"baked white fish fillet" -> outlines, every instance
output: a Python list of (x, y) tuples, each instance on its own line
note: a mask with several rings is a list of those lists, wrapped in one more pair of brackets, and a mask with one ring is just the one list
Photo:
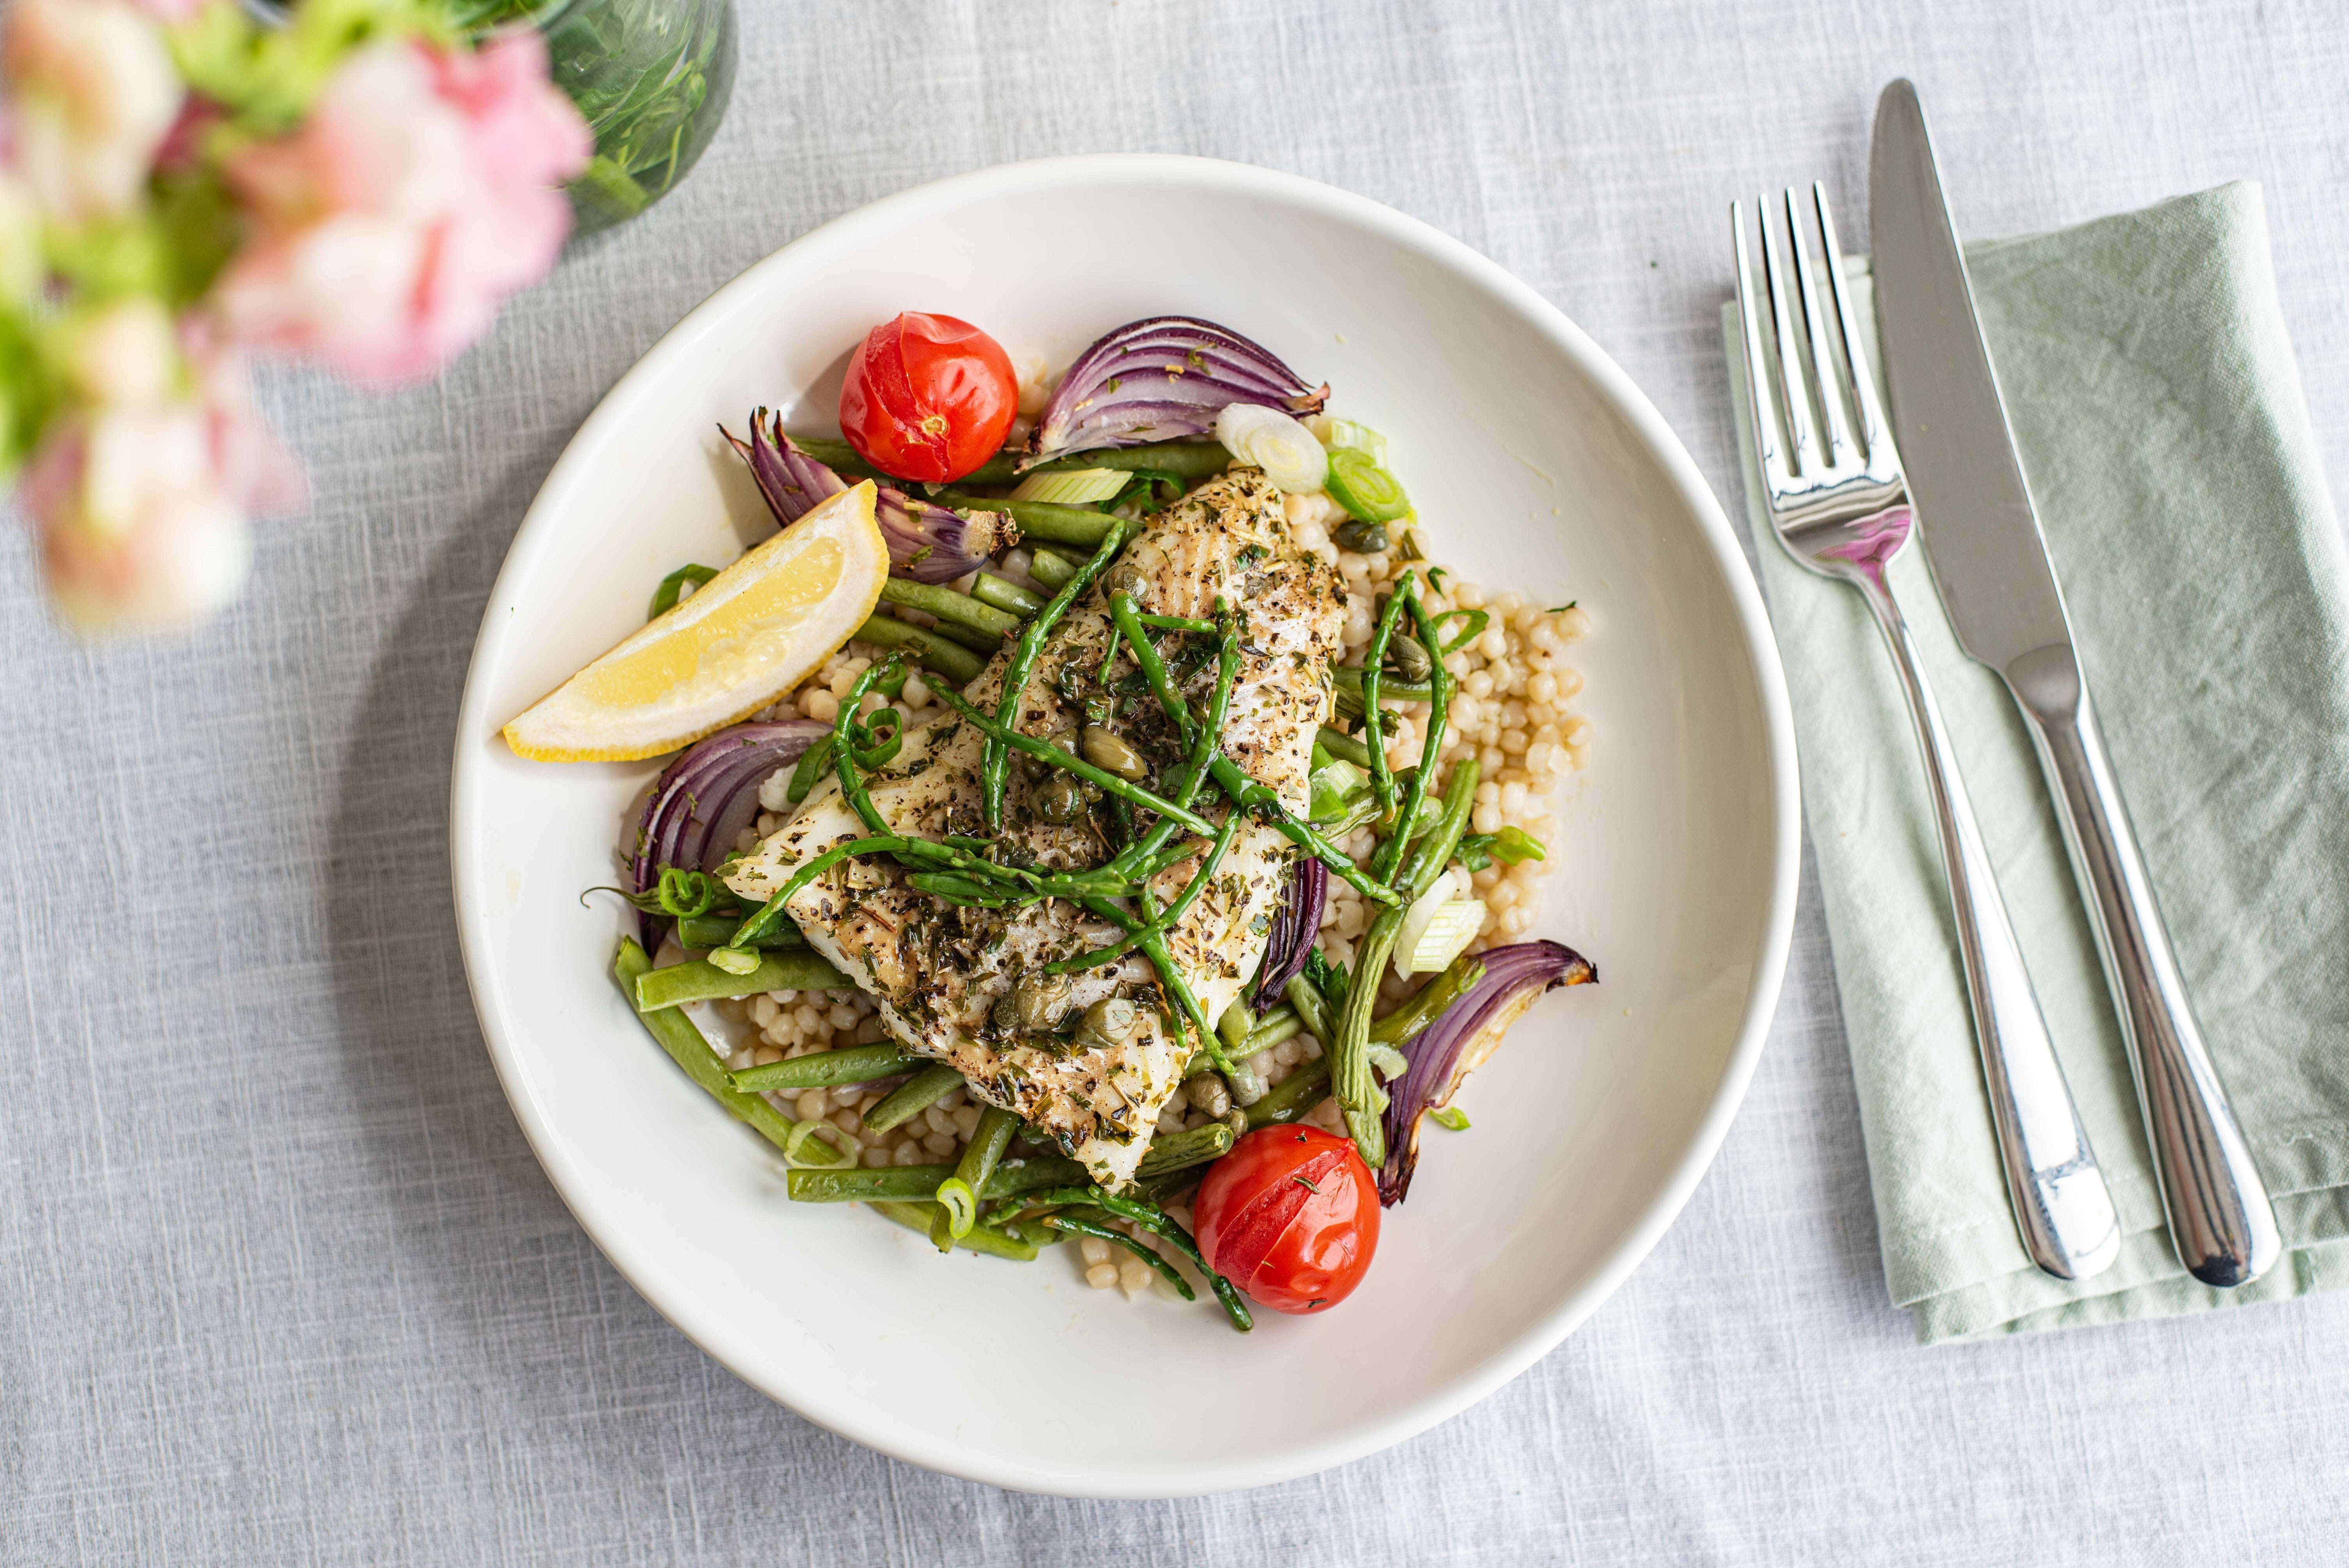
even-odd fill
[[(1114, 943), (1119, 930), (1061, 899), (1008, 912), (957, 907), (910, 886), (897, 865), (874, 857), (845, 861), (794, 895), (787, 908), (814, 947), (875, 996), (887, 1026), (914, 1051), (954, 1065), (980, 1096), (1045, 1130), (1108, 1186), (1130, 1181), (1188, 1059), (1162, 1016), (1173, 1005), (1139, 954), (1071, 976), (1074, 1009), (1112, 995), (1134, 1001), (1140, 1022), (1119, 1047), (1072, 1049), (1064, 1039), (1013, 1033), (990, 1022), (990, 1008), (1035, 966)], [(1203, 486), (1157, 517), (1121, 559), (1122, 573), (1144, 612), (1207, 619), (1219, 594), (1244, 613), (1246, 645), (1222, 743), (1226, 755), (1300, 815), (1307, 809), (1312, 739), (1330, 711), (1330, 662), (1339, 650), (1347, 599), (1338, 573), (1289, 541), (1279, 492), (1259, 471), (1241, 469)], [(1276, 829), (1253, 820), (1240, 827), (1216, 876), (1168, 935), (1169, 950), (1209, 1020), (1218, 1017), (1253, 975), (1286, 885), (1293, 849)], [(873, 801), (892, 830), (914, 836), (984, 835), (979, 778), (984, 738), (949, 711), (907, 735), (898, 758), (866, 779)], [(1026, 686), (1019, 727), (1073, 745), (1084, 699), (1103, 697), (1096, 677), (1110, 629), (1105, 595), (1097, 585), (1056, 627)], [(805, 859), (866, 831), (829, 776), (796, 815), (727, 872), (727, 884), (748, 898), (770, 899)], [(1100, 812), (1069, 826), (1043, 820), (1032, 801), (1050, 772), (1015, 756), (1003, 837), (1048, 869), (1081, 869), (1112, 858)], [(1174, 732), (1126, 657), (1120, 656), (1110, 727), (1164, 776), (1182, 753)], [(1171, 636), (1161, 643), (1186, 695), (1203, 708), (1213, 684), (1212, 638)], [(1008, 648), (966, 693), (980, 711), (992, 712), (1001, 694)], [(1195, 861), (1162, 872), (1153, 892), (1169, 902), (1198, 870)], [(1204, 816), (1221, 818), (1222, 798), (1209, 782), (1197, 799)]]

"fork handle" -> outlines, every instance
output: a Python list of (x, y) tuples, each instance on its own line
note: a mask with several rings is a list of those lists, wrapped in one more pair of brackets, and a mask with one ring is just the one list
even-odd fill
[(2074, 653), (2060, 644), (2024, 655), (2004, 671), (2058, 801), (2066, 846), (2086, 904), (2132, 1068), (2174, 1248), (2190, 1274), (2208, 1285), (2231, 1288), (2257, 1278), (2275, 1264), (2282, 1248), (2272, 1206), (2201, 1037)]
[(1909, 704), (1937, 821), (1964, 975), (1996, 1138), (2013, 1212), (2024, 1248), (2039, 1269), (2061, 1280), (2085, 1279), (2107, 1268), (2117, 1256), (2121, 1240), (2116, 1209), (2054, 1051), (2002, 900), (1940, 710), (1924, 676), (1907, 623), (1879, 573), (1863, 571), (1855, 577), (1889, 643)]

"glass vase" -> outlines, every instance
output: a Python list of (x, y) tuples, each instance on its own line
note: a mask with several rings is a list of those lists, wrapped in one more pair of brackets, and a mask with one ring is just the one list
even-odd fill
[(595, 153), (587, 169), (567, 188), (575, 215), (574, 233), (592, 233), (624, 222), (662, 198), (689, 171), (715, 133), (729, 104), (738, 56), (733, 0), (476, 0), (471, 15), (460, 18), (474, 33), (515, 26), (534, 27), (547, 41), (552, 80), (578, 108), (595, 135)]

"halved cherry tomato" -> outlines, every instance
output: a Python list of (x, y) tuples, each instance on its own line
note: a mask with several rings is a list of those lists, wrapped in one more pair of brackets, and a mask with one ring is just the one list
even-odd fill
[(842, 394), (839, 417), (844, 437), (865, 459), (889, 475), (934, 483), (959, 478), (981, 466), (999, 450), (1017, 409), (1017, 380), (1007, 355), (996, 341), (968, 323), (945, 315), (907, 312), (873, 329), (852, 356)]
[(1260, 1304), (1283, 1313), (1306, 1314), (1334, 1305), (1354, 1290), (1371, 1263), (1379, 1234), (1380, 1205), (1374, 1181), (1351, 1140), (1312, 1127), (1288, 1125), (1266, 1128), (1247, 1135), (1206, 1171), (1195, 1205), (1196, 1240), (1210, 1264)]

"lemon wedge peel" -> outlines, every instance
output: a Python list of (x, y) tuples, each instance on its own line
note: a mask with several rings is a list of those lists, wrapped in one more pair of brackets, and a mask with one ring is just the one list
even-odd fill
[(750, 549), (692, 594), (625, 639), (502, 728), (511, 749), (524, 758), (541, 761), (629, 760), (672, 752), (768, 707), (846, 644), (876, 606), (891, 560), (874, 515), (876, 487), (867, 480), (829, 498), (785, 529)]

